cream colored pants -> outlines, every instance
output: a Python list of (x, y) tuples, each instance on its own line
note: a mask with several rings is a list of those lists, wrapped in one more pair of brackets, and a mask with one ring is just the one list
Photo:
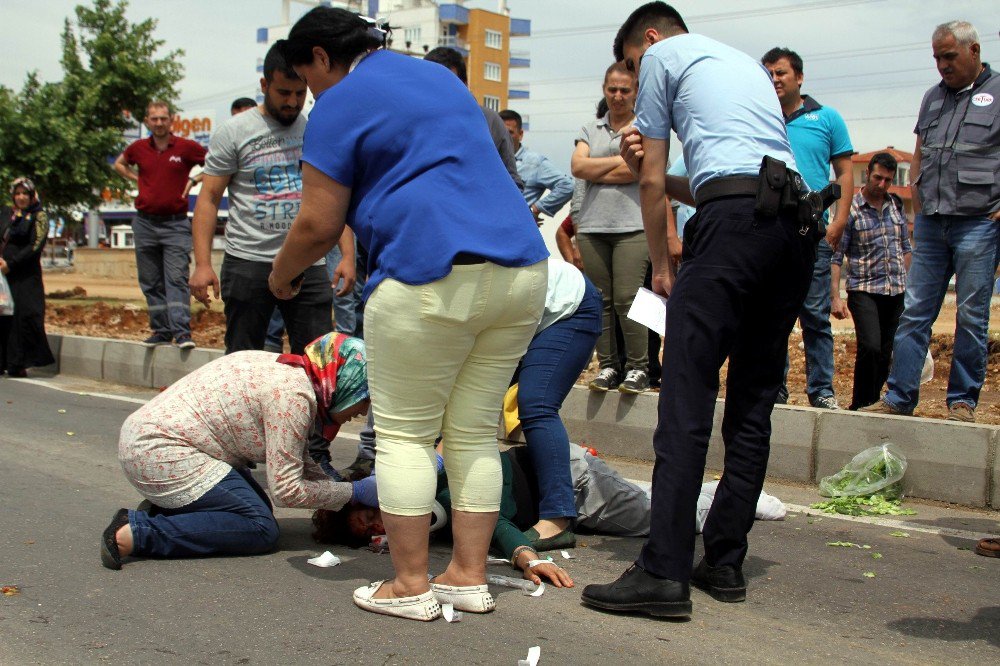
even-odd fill
[(508, 268), (489, 263), (454, 266), (447, 277), (426, 285), (408, 285), (389, 279), (381, 282), (366, 303), (365, 333), (369, 379), (377, 438), (376, 469), (381, 510), (397, 515), (414, 516), (430, 513), (437, 485), (434, 442), (439, 433), (443, 435), (445, 463), (454, 510), (487, 512), (499, 510), (502, 479), (496, 436), (501, 401), (518, 362), (527, 349), (543, 310), (547, 283), (547, 262), (523, 268)]

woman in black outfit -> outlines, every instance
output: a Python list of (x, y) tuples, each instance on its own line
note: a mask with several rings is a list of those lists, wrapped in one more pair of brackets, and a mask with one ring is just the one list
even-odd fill
[(14, 207), (6, 214), (0, 215), (0, 270), (8, 282), (13, 296), (14, 312), (13, 316), (0, 316), (0, 375), (5, 371), (12, 377), (26, 377), (26, 368), (49, 365), (55, 362), (48, 344), (44, 328), (45, 297), (42, 279), (41, 256), (48, 232), (48, 219), (41, 209), (34, 183), (23, 176), (15, 180), (10, 189)]

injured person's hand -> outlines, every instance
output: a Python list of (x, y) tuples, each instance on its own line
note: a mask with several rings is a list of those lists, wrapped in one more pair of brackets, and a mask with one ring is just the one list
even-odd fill
[(523, 578), (537, 584), (548, 582), (556, 587), (574, 587), (574, 583), (568, 572), (551, 561), (538, 559), (537, 553), (526, 549), (517, 556), (517, 566), (523, 570)]

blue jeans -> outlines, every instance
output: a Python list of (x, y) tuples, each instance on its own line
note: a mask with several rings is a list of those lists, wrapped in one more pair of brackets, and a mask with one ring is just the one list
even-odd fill
[(132, 223), (138, 281), (147, 303), (151, 329), (156, 333), (177, 338), (190, 335), (190, 300), (189, 275), (190, 255), (192, 247), (191, 222), (187, 218), (161, 223), (145, 219), (139, 214)]
[[(364, 306), (361, 296), (366, 283), (364, 268), (360, 263), (356, 267), (356, 283), (352, 292), (344, 296), (334, 295), (333, 303), (334, 325), (337, 332), (353, 336), (362, 337), (363, 311)], [(328, 277), (332, 280), (334, 271), (343, 257), (340, 247), (336, 245), (326, 254), (326, 264)], [(334, 288), (335, 293), (339, 288), (339, 283)]]
[(976, 408), (986, 369), (990, 301), (1000, 245), (1000, 224), (985, 217), (942, 215), (916, 215), (914, 227), (914, 251), (908, 277), (903, 313), (895, 335), (893, 360), (885, 402), (897, 410), (906, 413), (912, 412), (918, 403), (921, 370), (927, 353), (932, 325), (939, 313), (952, 275), (956, 276), (957, 318), (952, 362), (947, 391), (947, 404), (962, 402)]
[(539, 490), (539, 518), (575, 518), (577, 514), (570, 465), (569, 438), (559, 414), (562, 403), (589, 362), (602, 328), (602, 293), (587, 279), (584, 297), (574, 314), (553, 324), (534, 336), (514, 375), (518, 385), (518, 412), (530, 459), (537, 478)]
[(223, 479), (196, 501), (176, 509), (157, 508), (153, 515), (143, 511), (129, 510), (129, 519), (134, 541), (133, 555), (145, 557), (177, 558), (216, 555), (250, 555), (272, 551), (277, 543), (279, 532), (270, 502), (263, 490), (245, 469), (232, 469)]
[(283, 348), (283, 339), (285, 327), (284, 320), (279, 309), (275, 307), (268, 324), (265, 345), (265, 349), (280, 352)]
[[(833, 338), (830, 321), (831, 311), (831, 268), (832, 250), (825, 239), (820, 241), (817, 247), (817, 260), (814, 266), (808, 293), (799, 315), (806, 358), (806, 392), (811, 402), (821, 397), (834, 397), (833, 380), (834, 370), (833, 347)], [(789, 369), (789, 362), (786, 354), (783, 388), (787, 395), (787, 376)]]

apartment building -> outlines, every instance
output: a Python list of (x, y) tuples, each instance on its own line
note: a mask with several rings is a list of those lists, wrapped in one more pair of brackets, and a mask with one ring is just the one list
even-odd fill
[[(453, 47), (466, 58), (470, 91), (480, 103), (495, 110), (507, 108), (511, 99), (527, 99), (530, 95), (528, 84), (511, 80), (511, 71), (530, 67), (530, 54), (524, 48), (511, 48), (512, 38), (531, 36), (531, 20), (510, 17), (505, 0), (498, 0), (496, 11), (467, 7), (464, 0), (441, 2), (430, 0), (351, 0), (344, 2), (326, 2), (318, 0), (282, 0), (282, 21), (279, 25), (259, 28), (256, 41), (269, 47), (274, 41), (286, 37), (291, 26), (301, 13), (293, 15), (293, 5), (300, 5), (304, 10), (319, 5), (340, 7), (388, 21), (393, 31), (388, 46), (391, 50), (418, 57), (439, 46)], [(262, 71), (263, 55), (258, 60), (258, 71)]]

